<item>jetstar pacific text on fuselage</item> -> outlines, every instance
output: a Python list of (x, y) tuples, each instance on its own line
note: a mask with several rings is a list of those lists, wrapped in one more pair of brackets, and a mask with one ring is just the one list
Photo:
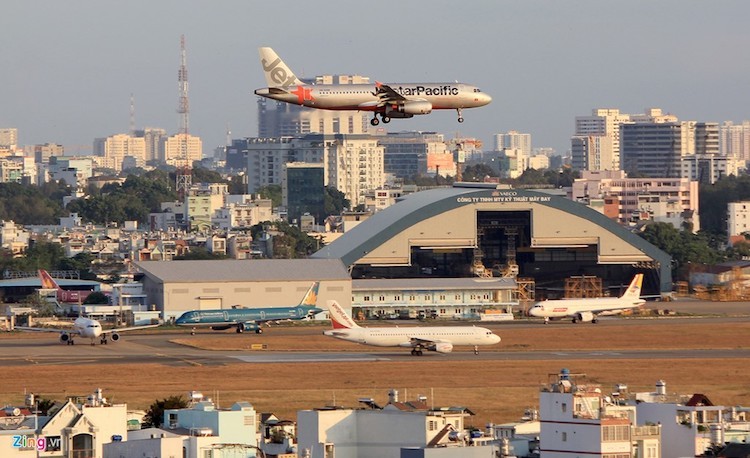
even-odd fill
[(459, 95), (459, 88), (448, 85), (437, 87), (427, 87), (420, 85), (415, 87), (406, 87), (400, 86), (394, 89), (402, 95), (407, 96), (436, 96), (455, 95)]

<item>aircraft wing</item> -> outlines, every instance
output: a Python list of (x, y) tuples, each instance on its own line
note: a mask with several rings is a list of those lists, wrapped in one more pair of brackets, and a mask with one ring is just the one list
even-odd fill
[(15, 326), (13, 329), (26, 332), (44, 332), (65, 333), (74, 335), (78, 335), (81, 333), (77, 330), (72, 328), (65, 329), (59, 328), (47, 328), (45, 327), (41, 328), (33, 327)]
[(380, 83), (376, 83), (376, 90), (375, 94), (378, 98), (381, 106), (388, 103), (399, 102), (407, 100), (404, 96), (400, 94), (388, 85)]
[(432, 344), (443, 343), (449, 343), (448, 341), (442, 340), (436, 339), (438, 340), (427, 339), (416, 337), (410, 337), (410, 340), (411, 346), (428, 346)]
[(137, 326), (122, 328), (114, 328), (110, 329), (102, 330), (102, 334), (105, 334), (117, 332), (117, 333), (142, 329), (154, 328), (160, 326), (157, 324), (152, 324), (154, 325), (149, 325)]

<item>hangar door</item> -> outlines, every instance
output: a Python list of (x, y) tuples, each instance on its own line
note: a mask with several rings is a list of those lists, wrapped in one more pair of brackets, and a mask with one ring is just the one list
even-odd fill
[(199, 297), (199, 310), (222, 309), (222, 297)]

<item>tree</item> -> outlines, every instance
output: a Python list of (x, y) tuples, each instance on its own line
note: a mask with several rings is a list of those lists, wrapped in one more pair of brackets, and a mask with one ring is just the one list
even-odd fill
[(346, 198), (344, 193), (332, 186), (325, 186), (325, 216), (339, 215), (346, 209), (350, 208), (350, 201)]
[(493, 168), (486, 164), (478, 163), (480, 164), (469, 165), (465, 167), (462, 176), (462, 180), (466, 182), (483, 182), (486, 177), (498, 177), (498, 174)]
[(282, 201), (282, 190), (280, 185), (268, 185), (258, 189), (257, 192), (263, 199), (271, 199), (273, 207), (277, 207), (281, 205)]
[(173, 395), (173, 396), (168, 397), (161, 400), (157, 400), (150, 405), (143, 420), (143, 427), (151, 427), (158, 428), (162, 426), (163, 422), (164, 411), (168, 409), (177, 409), (186, 408), (188, 405), (188, 400), (182, 396), (177, 396)]

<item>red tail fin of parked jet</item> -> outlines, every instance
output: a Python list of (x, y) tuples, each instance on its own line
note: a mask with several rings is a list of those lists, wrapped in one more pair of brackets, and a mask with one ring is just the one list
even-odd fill
[(43, 269), (38, 269), (38, 275), (41, 281), (42, 289), (47, 289), (56, 290), (56, 298), (58, 302), (65, 303), (82, 303), (93, 291), (66, 290), (60, 287), (58, 283), (51, 277), (47, 271)]

